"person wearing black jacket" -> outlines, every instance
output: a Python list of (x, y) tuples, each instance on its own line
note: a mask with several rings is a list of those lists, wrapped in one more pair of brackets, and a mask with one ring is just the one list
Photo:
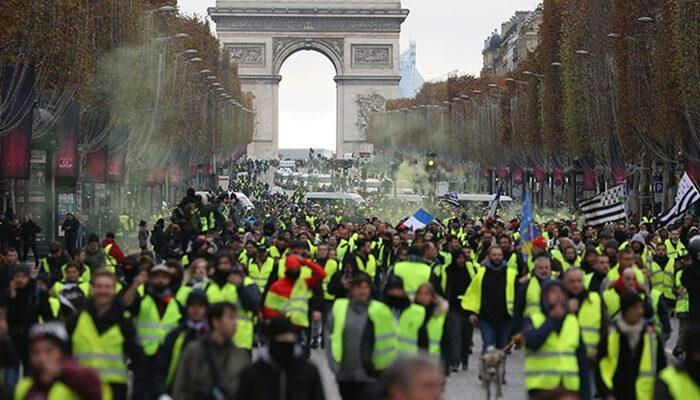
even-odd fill
[(687, 289), (689, 304), (689, 310), (687, 318), (688, 323), (700, 321), (700, 235), (695, 235), (689, 239), (687, 249), (689, 253), (685, 263), (681, 280), (682, 286)]
[(319, 372), (315, 365), (305, 359), (303, 350), (296, 342), (296, 337), (294, 329), (290, 321), (284, 318), (273, 318), (268, 324), (266, 331), (270, 343), (268, 347), (261, 350), (259, 359), (244, 369), (241, 374), (241, 383), (238, 393), (237, 399), (275, 400), (279, 399), (294, 400), (321, 400), (325, 398)]
[(30, 218), (32, 217), (28, 217), (23, 220), (21, 225), (22, 247), (22, 261), (26, 262), (28, 255), (29, 249), (31, 249), (35, 259), (35, 265), (38, 266), (39, 264), (39, 257), (37, 253), (36, 240), (36, 235), (42, 231), (40, 227)]
[(25, 375), (29, 366), (29, 344), (28, 337), (29, 329), (41, 319), (48, 321), (54, 318), (48, 300), (48, 293), (37, 288), (35, 281), (31, 279), (29, 266), (16, 266), (12, 273), (8, 289), (0, 295), (0, 308), (5, 308), (7, 313), (7, 321), (9, 328), (9, 334), (25, 367)]
[(65, 234), (65, 238), (66, 250), (69, 251), (73, 249), (76, 245), (78, 231), (80, 227), (80, 223), (76, 217), (72, 213), (68, 213), (61, 227)]
[(477, 265), (470, 260), (468, 255), (471, 249), (467, 248), (464, 252), (458, 251), (452, 253), (452, 263), (445, 269), (446, 279), (444, 291), (449, 304), (447, 328), (447, 345), (449, 349), (447, 353), (447, 360), (451, 372), (458, 372), (461, 364), (461, 370), (468, 370), (468, 360), (472, 344), (473, 326), (469, 321), (468, 314), (461, 306), (462, 298), (476, 272)]

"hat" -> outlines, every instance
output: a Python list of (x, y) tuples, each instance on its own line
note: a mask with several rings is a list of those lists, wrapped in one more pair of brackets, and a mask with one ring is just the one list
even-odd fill
[(302, 261), (299, 257), (291, 255), (293, 256), (287, 256), (285, 263), (286, 270), (294, 269), (298, 269), (302, 267)]
[(20, 273), (23, 273), (30, 277), (31, 277), (31, 269), (29, 266), (23, 265), (17, 265), (13, 268), (12, 273), (12, 277)]
[(633, 236), (630, 241), (630, 244), (635, 243), (640, 243), (643, 245), (645, 244), (645, 240), (643, 235), (638, 233), (634, 235)]
[(92, 233), (94, 234), (90, 234), (88, 238), (88, 243), (99, 243), (99, 238), (96, 234)]
[(208, 296), (203, 290), (199, 289), (194, 289), (188, 296), (186, 300), (186, 308), (194, 304), (199, 304), (207, 306), (209, 302), (208, 301)]
[(620, 313), (623, 314), (632, 307), (640, 303), (644, 303), (640, 296), (634, 293), (627, 292), (621, 295), (620, 304)]
[(268, 251), (268, 247), (265, 245), (257, 245), (256, 248), (258, 252), (266, 252)]
[(293, 326), (289, 319), (280, 317), (276, 317), (271, 319), (268, 324), (266, 328), (266, 334), (271, 338), (278, 335), (287, 333), (294, 332)]
[(167, 274), (170, 274), (170, 271), (167, 265), (161, 263), (154, 266), (149, 272), (150, 274), (154, 274), (159, 272), (163, 272)]
[(403, 279), (397, 276), (392, 276), (387, 282), (385, 287), (385, 291), (390, 289), (397, 288), (403, 289), (404, 288), (404, 284)]
[(69, 338), (68, 333), (63, 322), (55, 321), (46, 323), (36, 324), (29, 330), (29, 337), (31, 342), (35, 342), (41, 340), (49, 340), (53, 342), (63, 350), (67, 352), (67, 346)]
[(51, 285), (51, 278), (48, 273), (44, 272), (45, 271), (40, 271), (37, 276), (36, 279), (37, 281), (42, 282), (48, 286), (49, 288)]
[(548, 246), (547, 243), (546, 239), (542, 236), (538, 236), (538, 237), (534, 239), (532, 243), (533, 247), (537, 247), (541, 249), (546, 250)]
[(614, 248), (616, 251), (619, 247), (619, 243), (616, 240), (612, 239), (611, 239), (606, 242), (605, 248)]

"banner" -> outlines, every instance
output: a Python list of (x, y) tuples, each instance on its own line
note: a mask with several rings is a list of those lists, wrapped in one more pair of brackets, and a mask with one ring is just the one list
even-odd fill
[(563, 186), (564, 182), (564, 179), (562, 170), (558, 168), (555, 168), (552, 173), (552, 180), (555, 187), (559, 187)]
[(596, 189), (596, 179), (595, 175), (593, 171), (589, 169), (585, 169), (583, 172), (583, 190), (586, 191), (595, 191)]
[(109, 153), (108, 157), (107, 168), (107, 181), (116, 183), (123, 181), (124, 176), (124, 172), (125, 158), (126, 155), (124, 151), (119, 151), (121, 152)]
[(6, 111), (0, 115), (0, 121), (10, 126), (0, 125), (9, 130), (0, 140), (0, 178), (30, 179), (30, 163), (33, 120), (33, 92), (35, 76), (34, 66), (21, 67), (21, 72), (5, 65), (2, 69), (2, 99), (9, 99), (7, 105), (2, 104)]
[(65, 113), (58, 119), (56, 127), (57, 145), (55, 164), (55, 176), (58, 178), (76, 178), (78, 174), (78, 162), (77, 141), (80, 118), (80, 105), (72, 100)]
[(523, 168), (519, 166), (515, 166), (512, 170), (513, 182), (515, 184), (522, 184), (525, 180), (525, 176)]
[(546, 173), (545, 169), (541, 166), (536, 164), (533, 168), (533, 173), (535, 181), (540, 183), (545, 181), (546, 179)]
[(499, 165), (497, 169), (497, 175), (499, 179), (504, 179), (508, 177), (509, 170), (508, 169), (508, 168), (502, 165)]
[(108, 158), (107, 149), (99, 149), (92, 152), (88, 153), (85, 159), (85, 180), (88, 182), (99, 183), (103, 183), (106, 181), (107, 169), (107, 160)]

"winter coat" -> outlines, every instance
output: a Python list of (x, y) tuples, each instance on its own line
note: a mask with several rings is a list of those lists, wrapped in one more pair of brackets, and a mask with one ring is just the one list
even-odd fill
[[(238, 392), (237, 399), (275, 400), (279, 399), (294, 400), (324, 400), (323, 388), (318, 369), (311, 363), (301, 357), (295, 360), (294, 365), (288, 368), (282, 368), (273, 361), (267, 352), (263, 350), (260, 359), (245, 369), (241, 375), (241, 385)], [(281, 396), (280, 392), (282, 386), (286, 388), (286, 393)]]

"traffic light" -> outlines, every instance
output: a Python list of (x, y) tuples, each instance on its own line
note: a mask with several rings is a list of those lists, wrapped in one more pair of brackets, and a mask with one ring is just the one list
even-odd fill
[(426, 159), (427, 157), (426, 164), (426, 170), (430, 171), (435, 169), (437, 164), (436, 163), (436, 154), (432, 152), (426, 154)]

